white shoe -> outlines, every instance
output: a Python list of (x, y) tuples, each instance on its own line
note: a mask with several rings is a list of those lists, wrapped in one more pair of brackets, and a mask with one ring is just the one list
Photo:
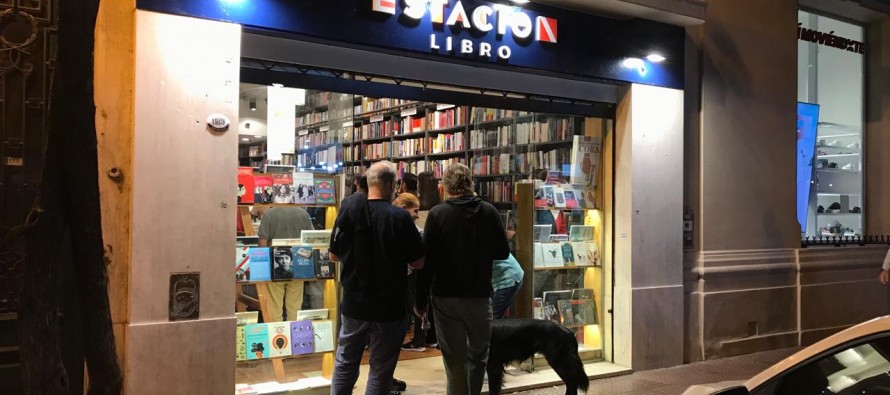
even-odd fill
[(856, 149), (860, 148), (860, 144), (858, 142), (854, 142), (852, 143), (847, 145), (846, 148), (851, 148)]
[(851, 163), (848, 164), (843, 166), (842, 169), (845, 170), (853, 170), (854, 168), (853, 164)]

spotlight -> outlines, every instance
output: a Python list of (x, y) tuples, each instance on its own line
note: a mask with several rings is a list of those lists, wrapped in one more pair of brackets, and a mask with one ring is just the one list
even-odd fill
[(655, 53), (651, 54), (650, 54), (645, 58), (649, 61), (655, 63), (659, 63), (667, 59), (663, 56), (659, 54)]
[(256, 111), (257, 109), (256, 99), (251, 99), (249, 103), (251, 112), (252, 111)]

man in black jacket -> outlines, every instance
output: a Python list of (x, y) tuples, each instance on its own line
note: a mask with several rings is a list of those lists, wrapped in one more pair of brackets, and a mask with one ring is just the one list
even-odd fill
[(359, 373), (359, 366), (365, 346), (370, 347), (370, 371), (365, 394), (389, 394), (393, 381), (393, 374), (407, 327), (407, 319), (405, 307), (408, 265), (418, 270), (424, 266), (424, 250), (420, 236), (408, 212), (391, 204), (397, 175), (395, 167), (390, 161), (375, 163), (367, 172), (368, 194), (356, 193), (342, 201), (340, 211), (335, 223), (329, 251), (331, 259), (342, 262), (341, 283), (344, 291), (341, 306), (341, 324), (331, 389), (332, 395), (351, 394)]
[(458, 164), (450, 166), (444, 173), (443, 184), (450, 199), (430, 210), (425, 226), (423, 236), (426, 254), (426, 268), (419, 272), (416, 307), (417, 316), (423, 316), (427, 308), (427, 296), (432, 285), (432, 306), (438, 340), (447, 374), (449, 395), (477, 394), (481, 392), (488, 355), (491, 319), (492, 261), (508, 259), (510, 251), (504, 228), (497, 209), (474, 195), (472, 175), (468, 166)]

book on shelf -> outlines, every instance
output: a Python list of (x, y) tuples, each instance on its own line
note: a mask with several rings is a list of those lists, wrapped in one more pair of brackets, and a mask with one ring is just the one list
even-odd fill
[(292, 355), (291, 338), (291, 333), (290, 322), (273, 322), (267, 324), (269, 337), (269, 357), (277, 357)]
[(235, 265), (235, 278), (236, 282), (243, 282), (250, 281), (250, 247), (246, 246), (237, 246), (235, 252), (236, 256)]
[(272, 280), (286, 280), (294, 278), (294, 256), (292, 248), (296, 247), (284, 246), (271, 247), (273, 258)]
[(598, 316), (596, 312), (596, 303), (594, 298), (588, 298), (590, 299), (574, 300), (571, 301), (572, 312), (574, 313), (574, 322), (578, 325), (598, 325)]
[(464, 133), (441, 133), (433, 137), (429, 137), (430, 151), (432, 153), (444, 153), (464, 150)]
[(254, 177), (254, 203), (272, 203), (274, 194), (273, 181), (272, 175), (266, 174), (256, 174)]
[(551, 242), (560, 242), (567, 241), (570, 239), (569, 238), (568, 234), (551, 234), (550, 239)]
[(316, 204), (332, 204), (336, 203), (335, 189), (334, 180), (332, 179), (314, 179), (315, 187)]
[(315, 278), (315, 264), (313, 258), (313, 250), (311, 246), (305, 245), (303, 246), (297, 246), (291, 247), (294, 260), (293, 270), (291, 278), (300, 279), (311, 279)]
[(534, 297), (536, 298), (533, 298), (533, 318), (536, 319), (545, 319), (543, 316), (543, 298), (538, 297)]
[(533, 230), (533, 237), (534, 241), (539, 242), (548, 242), (550, 239), (550, 235), (552, 231), (552, 225), (546, 224), (544, 225), (534, 225)]
[(571, 242), (572, 248), (574, 254), (574, 258), (576, 265), (581, 266), (589, 266), (594, 265), (595, 259), (594, 254), (590, 247), (596, 244), (588, 241), (582, 241), (580, 242)]
[(243, 361), (247, 359), (246, 353), (247, 351), (245, 330), (244, 326), (236, 326), (236, 361)]
[(398, 134), (406, 134), (422, 132), (426, 130), (427, 120), (424, 116), (414, 116), (413, 115), (404, 117), (401, 123), (401, 129)]
[(329, 319), (329, 309), (311, 309), (307, 310), (301, 310), (297, 311), (296, 316), (296, 321), (308, 320), (312, 321), (325, 320)]
[(427, 114), (427, 124), (432, 130), (450, 128), (465, 124), (466, 107), (459, 106), (438, 105), (436, 111), (429, 111)]
[(477, 187), (478, 195), (492, 202), (498, 202), (509, 203), (513, 202), (513, 181), (509, 179), (503, 179), (501, 180), (481, 181), (477, 181)]
[(559, 267), (564, 266), (562, 252), (559, 243), (542, 243), (543, 254), (544, 256), (543, 262), (545, 267)]
[(514, 110), (472, 107), (470, 117), (473, 123), (477, 123), (493, 121), (508, 118), (512, 118), (514, 114)]
[(392, 148), (396, 156), (399, 157), (423, 155), (427, 153), (427, 139), (423, 138), (411, 138), (413, 139), (398, 140), (393, 142)]
[(594, 239), (595, 226), (590, 225), (571, 225), (569, 228), (569, 241), (590, 241)]
[(259, 315), (259, 311), (247, 311), (243, 312), (235, 312), (236, 318), (236, 327), (242, 327), (258, 323)]
[(544, 198), (547, 207), (555, 207), (556, 205), (554, 190), (554, 187), (550, 185), (546, 185), (542, 187)]
[(267, 247), (249, 247), (249, 273), (247, 279), (250, 281), (266, 281), (271, 280), (271, 266), (270, 249)]
[(267, 324), (263, 323), (244, 326), (246, 345), (246, 360), (253, 360), (265, 358), (268, 358), (270, 354), (269, 345), (269, 333)]
[(574, 209), (579, 208), (578, 201), (576, 197), (574, 188), (568, 185), (564, 187), (564, 195), (566, 204), (566, 208), (570, 209)]
[(565, 195), (563, 187), (559, 186), (554, 186), (553, 188), (554, 206), (558, 208), (566, 208), (566, 204)]
[(543, 297), (543, 314), (544, 318), (553, 321), (557, 323), (561, 323), (561, 320), (558, 307), (558, 300), (571, 300), (571, 290), (558, 290), (556, 291), (544, 291), (542, 295)]
[(557, 301), (557, 309), (559, 314), (560, 320), (562, 325), (570, 326), (576, 324), (574, 319), (575, 315), (573, 309), (572, 303), (573, 301), (569, 299), (561, 299)]
[(301, 238), (278, 238), (272, 240), (271, 247), (286, 246), (296, 246), (301, 245)]
[(572, 267), (576, 266), (576, 263), (572, 244), (569, 242), (561, 242), (560, 247), (562, 254), (563, 266)]
[(539, 242), (535, 242), (533, 245), (533, 264), (535, 268), (542, 268), (547, 266), (544, 260), (544, 254), (543, 243)]
[(334, 267), (332, 262), (331, 262), (328, 248), (324, 247), (313, 250), (314, 257), (315, 269), (315, 277), (323, 279), (334, 278)]
[(601, 150), (601, 138), (597, 137), (583, 136), (574, 136), (571, 157), (571, 163), (570, 180), (571, 184), (595, 188), (596, 184), (597, 168), (600, 162)]
[(587, 288), (581, 288), (577, 289), (573, 289), (571, 295), (571, 299), (575, 300), (594, 299), (594, 293), (593, 289)]
[(471, 140), (470, 143), (472, 149), (506, 147), (515, 144), (513, 129), (511, 125), (505, 125), (501, 126), (482, 129), (474, 129), (470, 131)]
[(236, 236), (236, 246), (258, 246), (259, 240), (259, 236)]
[(278, 173), (272, 174), (273, 180), (273, 203), (295, 203), (293, 189), (293, 173)]
[(299, 171), (294, 174), (293, 180), (294, 200), (295, 203), (306, 204), (316, 204), (314, 177), (313, 173), (309, 172)]
[(254, 184), (253, 167), (238, 167), (237, 182), (238, 182), (237, 203), (241, 204), (254, 202)]
[(306, 320), (297, 320), (299, 321), (290, 322), (290, 326), (292, 347), (292, 355), (299, 355), (313, 353), (315, 348), (314, 343), (314, 337), (312, 321)]
[(301, 230), (301, 239), (304, 244), (317, 247), (326, 247), (329, 245), (332, 231), (333, 230), (329, 229), (325, 230)]
[(313, 327), (315, 347), (315, 352), (328, 352), (334, 350), (333, 323), (329, 320), (322, 320), (320, 321), (313, 321)]

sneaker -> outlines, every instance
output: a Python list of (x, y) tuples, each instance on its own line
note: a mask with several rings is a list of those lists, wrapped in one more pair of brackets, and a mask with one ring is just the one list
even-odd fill
[(404, 344), (401, 346), (401, 350), (405, 351), (418, 352), (422, 352), (426, 351), (426, 348), (422, 346), (417, 346), (413, 344), (413, 343), (409, 341), (409, 342)]
[(434, 348), (438, 349), (439, 347), (439, 346), (437, 342), (430, 342), (432, 343), (427, 343), (426, 347), (427, 346), (429, 348)]
[(393, 388), (389, 391), (389, 395), (401, 395), (401, 392)]
[(849, 163), (845, 165), (840, 169), (847, 170), (854, 170), (853, 164), (851, 163)]
[(407, 386), (406, 382), (395, 378), (393, 378), (392, 383), (392, 391), (397, 391), (395, 392), (399, 393), (406, 390)]

